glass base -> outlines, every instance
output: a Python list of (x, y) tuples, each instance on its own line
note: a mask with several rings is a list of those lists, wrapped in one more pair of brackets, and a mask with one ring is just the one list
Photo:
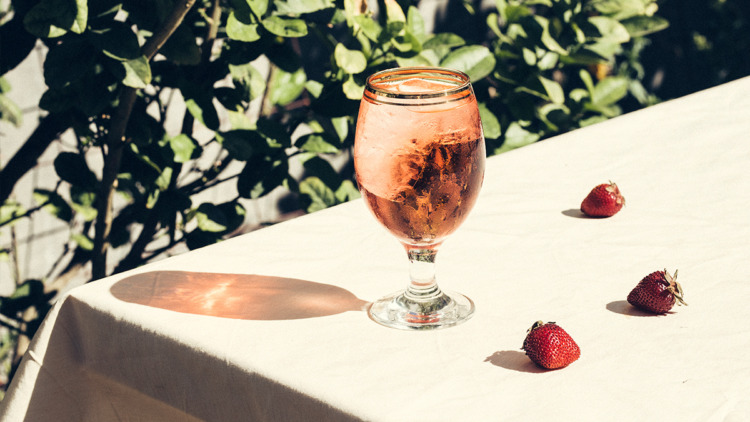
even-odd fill
[(389, 327), (406, 330), (432, 330), (450, 327), (466, 321), (474, 314), (475, 308), (473, 301), (460, 293), (442, 291), (438, 297), (425, 301), (411, 299), (405, 289), (373, 302), (368, 311), (369, 317), (379, 324)]

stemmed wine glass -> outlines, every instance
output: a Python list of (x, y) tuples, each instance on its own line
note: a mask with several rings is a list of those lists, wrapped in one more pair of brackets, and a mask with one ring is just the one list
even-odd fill
[(452, 326), (467, 320), (474, 314), (474, 303), (464, 295), (442, 291), (438, 286), (435, 277), (435, 259), (439, 246), (464, 221), (476, 200), (483, 182), (486, 152), (477, 102), (468, 76), (462, 72), (441, 68), (417, 67), (385, 70), (368, 77), (359, 112), (354, 147), (354, 163), (357, 182), (365, 202), (377, 220), (391, 232), (404, 246), (408, 255), (411, 280), (406, 289), (382, 298), (373, 303), (369, 310), (370, 318), (386, 326), (404, 329), (432, 329)]

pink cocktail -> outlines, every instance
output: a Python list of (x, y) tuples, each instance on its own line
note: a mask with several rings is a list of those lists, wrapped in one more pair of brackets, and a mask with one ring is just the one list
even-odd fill
[(435, 281), (434, 261), (438, 246), (463, 222), (475, 203), (483, 181), (486, 151), (476, 99), (468, 77), (461, 72), (437, 68), (403, 68), (379, 72), (369, 77), (360, 107), (354, 150), (354, 159), (357, 182), (367, 205), (374, 215), (406, 248), (410, 261), (411, 282), (407, 289), (377, 301), (370, 308), (371, 317), (382, 324), (399, 328), (437, 328), (454, 325), (467, 319), (473, 314), (474, 304), (464, 296), (442, 292)]

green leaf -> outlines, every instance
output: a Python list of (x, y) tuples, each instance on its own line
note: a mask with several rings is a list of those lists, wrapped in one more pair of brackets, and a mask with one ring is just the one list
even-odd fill
[(535, 66), (537, 61), (537, 57), (535, 52), (530, 49), (526, 48), (522, 48), (522, 56), (524, 60), (525, 63), (530, 66)]
[(422, 50), (422, 46), (418, 38), (409, 32), (405, 31), (402, 33), (397, 35), (393, 38), (391, 40), (392, 45), (400, 52), (404, 53), (413, 52), (418, 52)]
[(590, 73), (585, 69), (581, 69), (579, 72), (579, 76), (586, 87), (589, 93), (589, 94), (593, 94), (594, 89), (594, 85), (593, 80)]
[(596, 115), (598, 116), (593, 116), (589, 118), (583, 119), (579, 122), (580, 127), (582, 128), (588, 126), (608, 120), (608, 117), (604, 115)]
[(270, 89), (270, 99), (273, 104), (277, 104), (283, 106), (287, 105), (299, 97), (305, 89), (305, 83), (307, 79), (306, 74), (303, 68), (300, 68), (291, 74), (279, 68), (272, 78)]
[(178, 163), (184, 163), (189, 161), (192, 157), (192, 155), (198, 145), (186, 134), (180, 134), (169, 139), (169, 145), (174, 155), (174, 161)]
[(499, 121), (495, 115), (488, 109), (484, 103), (480, 103), (478, 106), (480, 114), (481, 123), (483, 128), (484, 136), (489, 139), (498, 139), (501, 135), (501, 126)]
[(556, 53), (552, 52), (548, 52), (541, 56), (538, 61), (537, 66), (540, 70), (550, 70), (555, 69), (559, 61), (560, 56)]
[(11, 100), (6, 96), (0, 93), (0, 120), (4, 120), (9, 122), (18, 128), (22, 124), (23, 115), (21, 109)]
[(396, 0), (384, 0), (386, 8), (387, 22), (406, 22), (406, 17), (401, 7)]
[(43, 206), (43, 209), (61, 220), (68, 222), (73, 218), (72, 209), (68, 203), (56, 192), (42, 189), (35, 189), (33, 195), (34, 199), (38, 205)]
[(305, 135), (299, 138), (295, 143), (299, 149), (303, 151), (316, 153), (320, 154), (333, 153), (339, 152), (340, 144), (339, 142), (327, 133), (320, 132), (318, 133), (313, 133)]
[(508, 24), (518, 22), (522, 17), (528, 16), (532, 14), (531, 10), (525, 6), (508, 4), (507, 6), (498, 9), (503, 20), (507, 22)]
[(574, 101), (579, 103), (586, 98), (588, 98), (590, 95), (589, 91), (583, 89), (577, 88), (575, 89), (574, 89), (570, 92), (569, 97)]
[(587, 20), (596, 27), (600, 34), (600, 38), (610, 43), (615, 43), (620, 44), (628, 42), (630, 39), (630, 35), (625, 26), (616, 20), (605, 16), (593, 16)]
[(269, 0), (245, 0), (254, 14), (258, 17), (263, 16), (266, 12), (268, 8)]
[(542, 84), (548, 96), (553, 103), (558, 104), (563, 104), (565, 100), (565, 95), (562, 86), (558, 82), (539, 76), (539, 80)]
[(338, 136), (340, 141), (344, 141), (348, 135), (349, 131), (349, 116), (344, 116), (342, 117), (337, 117), (331, 118), (331, 123), (335, 131)]
[(459, 47), (465, 45), (466, 43), (463, 38), (453, 33), (440, 33), (433, 36), (424, 42), (423, 47), (425, 49), (435, 49), (441, 47), (446, 47), (450, 48), (455, 47)]
[(330, 162), (319, 155), (312, 155), (309, 159), (305, 160), (303, 164), (307, 176), (314, 176), (318, 178), (331, 188), (336, 189), (342, 184), (342, 178), (333, 167)]
[(88, 15), (88, 5), (87, 0), (42, 0), (29, 10), (24, 19), (24, 25), (29, 32), (38, 37), (43, 38), (55, 38), (63, 35), (70, 31), (81, 35), (86, 30)]
[(628, 32), (631, 37), (642, 37), (665, 29), (669, 27), (669, 23), (666, 19), (656, 16), (636, 16), (621, 22)]
[(378, 41), (380, 35), (382, 31), (382, 27), (374, 20), (370, 16), (366, 15), (354, 15), (354, 20), (368, 39), (372, 41)]
[(555, 131), (560, 130), (560, 126), (568, 121), (570, 116), (570, 110), (565, 105), (561, 104), (548, 103), (541, 106), (538, 110), (540, 119), (547, 125), (550, 130)]
[(562, 48), (555, 38), (551, 34), (549, 28), (549, 20), (539, 15), (533, 17), (542, 28), (541, 39), (542, 42), (547, 49), (562, 55), (566, 55), (569, 53), (563, 48)]
[(89, 251), (93, 250), (94, 244), (93, 240), (87, 236), (81, 233), (73, 233), (71, 236), (71, 240), (73, 240), (80, 248), (84, 250)]
[(227, 221), (227, 231), (233, 231), (239, 228), (245, 221), (246, 211), (242, 204), (235, 200), (217, 205), (221, 211), (225, 216)]
[(604, 61), (611, 61), (615, 55), (621, 52), (621, 44), (614, 42), (609, 42), (607, 39), (602, 41), (587, 45), (585, 51), (590, 52), (599, 57), (599, 59), (593, 63), (600, 63)]
[(496, 149), (493, 153), (497, 154), (528, 145), (537, 141), (540, 139), (540, 135), (535, 133), (530, 132), (522, 127), (518, 122), (512, 122), (509, 126), (505, 134), (503, 143), (500, 148)]
[(489, 75), (494, 69), (496, 62), (494, 55), (490, 52), (488, 48), (480, 45), (473, 45), (460, 48), (452, 52), (442, 60), (440, 66), (465, 72), (473, 82), (475, 82)]
[(333, 0), (285, 0), (283, 1), (275, 1), (274, 3), (277, 13), (291, 15), (301, 15), (331, 8), (335, 6)]
[(337, 66), (339, 67), (349, 74), (355, 74), (363, 72), (367, 66), (367, 60), (364, 54), (360, 51), (347, 49), (343, 44), (339, 43), (336, 46), (334, 50), (334, 56)]
[(261, 95), (265, 89), (266, 85), (265, 79), (259, 71), (250, 63), (239, 65), (235, 65), (229, 64), (229, 70), (232, 78), (243, 86), (246, 92), (248, 101), (254, 99)]
[[(560, 62), (566, 65), (573, 65), (586, 66), (601, 63), (607, 61), (608, 58), (586, 48), (582, 48), (576, 52), (568, 55), (569, 56), (560, 56)], [(618, 44), (612, 44), (615, 46)]]
[(500, 28), (499, 21), (499, 15), (496, 13), (490, 13), (485, 20), (487, 25), (497, 37), (501, 38), (505, 36)]
[(418, 38), (421, 38), (425, 36), (425, 23), (423, 18), (421, 14), (418, 9), (414, 5), (410, 5), (408, 9), (407, 16), (407, 29), (414, 35)]
[(93, 221), (97, 215), (97, 211), (94, 205), (97, 196), (92, 191), (73, 185), (70, 193), (72, 202), (70, 204), (74, 211), (86, 221)]
[(227, 35), (230, 39), (246, 42), (253, 42), (259, 40), (261, 37), (258, 31), (259, 24), (255, 23), (244, 23), (237, 19), (233, 10), (227, 19), (226, 29)]
[(308, 80), (305, 84), (305, 88), (312, 96), (316, 98), (319, 97), (323, 90), (324, 86), (323, 84), (317, 81), (313, 80)]
[[(151, 190), (147, 192), (148, 194), (145, 203), (145, 208), (150, 210), (154, 208), (161, 194), (162, 190)], [(163, 179), (163, 172), (157, 180), (157, 183), (162, 183), (164, 178)]]
[(209, 203), (202, 203), (197, 209), (195, 213), (197, 224), (199, 229), (205, 232), (221, 232), (227, 229), (227, 224), (226, 217), (216, 205)]
[(553, 3), (552, 0), (523, 0), (523, 4), (526, 5), (543, 5), (549, 7), (553, 7)]
[(423, 50), (419, 55), (426, 58), (430, 61), (430, 65), (437, 65), (444, 57), (450, 53), (452, 48), (462, 46), (466, 44), (462, 37), (452, 33), (441, 33), (427, 39), (422, 46)]
[(393, 22), (388, 22), (384, 29), (381, 32), (377, 42), (383, 44), (391, 42), (393, 38), (404, 32), (405, 22), (399, 21), (395, 21)]
[(261, 135), (256, 131), (252, 130), (232, 130), (221, 134), (217, 134), (217, 138), (233, 159), (241, 161), (246, 161), (250, 159), (256, 151), (264, 151), (265, 141)]
[(629, 80), (629, 91), (633, 96), (640, 104), (645, 106), (650, 105), (651, 96), (641, 82), (637, 80)]
[(139, 89), (144, 88), (151, 83), (151, 79), (152, 77), (150, 67), (147, 58), (143, 56), (138, 57), (138, 58), (121, 62), (125, 70), (125, 75), (122, 81), (123, 84), (130, 87)]
[(75, 186), (79, 186), (86, 189), (92, 189), (96, 186), (97, 178), (89, 168), (83, 156), (79, 154), (71, 152), (62, 152), (54, 159), (54, 167), (56, 172), (61, 179)]
[(644, 0), (594, 0), (591, 4), (596, 11), (603, 15), (605, 15), (620, 21), (645, 12)]
[(364, 92), (364, 85), (361, 85), (350, 75), (348, 79), (343, 83), (342, 88), (347, 98), (354, 100), (358, 100), (361, 99)]
[(337, 200), (335, 192), (320, 179), (311, 175), (299, 183), (299, 189), (300, 193), (308, 197), (310, 201), (310, 203), (305, 210), (310, 213), (324, 209), (337, 204)]
[(158, 176), (155, 181), (155, 185), (159, 188), (159, 191), (166, 191), (171, 183), (172, 176), (174, 172), (173, 168), (169, 167), (165, 167)]
[(82, 34), (87, 29), (88, 11), (88, 0), (74, 0), (77, 8), (77, 12), (74, 20), (69, 28), (71, 32), (78, 34)]
[(335, 192), (335, 196), (338, 202), (345, 202), (359, 198), (361, 196), (359, 191), (354, 183), (350, 180), (344, 180), (339, 187)]
[(261, 22), (265, 29), (273, 34), (284, 37), (304, 37), (308, 33), (306, 22), (301, 19), (296, 19), (286, 18), (276, 15), (274, 15), (262, 20)]
[[(91, 32), (90, 38), (92, 43), (107, 56), (119, 61), (123, 61), (137, 58), (141, 56), (140, 46), (136, 35), (130, 27), (123, 22), (112, 21), (109, 26), (103, 29)], [(85, 52), (90, 56), (90, 48)]]
[(595, 87), (591, 95), (591, 102), (596, 106), (600, 107), (614, 104), (627, 95), (629, 83), (629, 81), (626, 77), (612, 76), (600, 81)]
[(27, 211), (18, 203), (7, 199), (6, 203), (0, 204), (0, 226), (3, 226), (7, 224), (14, 224), (18, 218), (24, 215)]

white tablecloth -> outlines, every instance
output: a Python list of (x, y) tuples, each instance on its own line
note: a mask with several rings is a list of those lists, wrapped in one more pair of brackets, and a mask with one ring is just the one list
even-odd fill
[[(361, 199), (77, 288), (55, 307), (36, 336), (0, 410), (5, 421), (114, 421), (273, 420), (475, 421), (480, 420), (537, 421), (605, 420), (750, 421), (750, 232), (750, 77), (490, 158), (481, 199), (465, 224), (444, 244), (438, 257), (438, 281), (443, 288), (460, 291), (475, 300), (477, 312), (468, 323), (440, 331), (410, 332), (385, 328), (371, 321), (363, 310), (368, 302), (407, 285), (407, 263), (402, 247), (373, 220)], [(557, 321), (581, 347), (581, 359), (561, 370), (543, 371), (534, 366), (520, 349), (527, 330), (535, 320)], [(644, 275), (663, 268), (678, 270), (688, 305), (663, 316), (648, 316), (631, 308), (624, 298)], [(620, 213), (609, 219), (583, 219), (577, 208), (589, 189), (610, 179), (618, 183), (628, 203)]]

